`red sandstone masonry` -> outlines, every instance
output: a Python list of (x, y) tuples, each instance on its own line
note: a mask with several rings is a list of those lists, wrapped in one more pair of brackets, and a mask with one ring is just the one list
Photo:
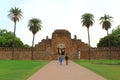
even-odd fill
[[(29, 48), (16, 48), (15, 50), (14, 59), (19, 60), (30, 60), (31, 58), (31, 49)], [(98, 49), (94, 48), (96, 49), (91, 49), (91, 59), (109, 59), (109, 53), (107, 49), (105, 48), (96, 48)], [(58, 57), (57, 53), (56, 55), (51, 54), (51, 55), (44, 54), (47, 52), (40, 50), (35, 50), (34, 53), (34, 59), (39, 60), (48, 60), (57, 59)], [(11, 58), (12, 53), (12, 49), (10, 48), (0, 48), (0, 59), (3, 60), (10, 60)], [(111, 53), (112, 59), (120, 59), (120, 48), (112, 48)], [(81, 59), (88, 59), (88, 50), (81, 50)], [(77, 59), (77, 55), (68, 55), (70, 59)]]

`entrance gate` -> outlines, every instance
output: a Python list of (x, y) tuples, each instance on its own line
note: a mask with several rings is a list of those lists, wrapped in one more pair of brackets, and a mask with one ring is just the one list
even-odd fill
[(58, 46), (58, 55), (65, 55), (65, 47), (66, 49), (65, 44), (58, 44), (57, 48)]

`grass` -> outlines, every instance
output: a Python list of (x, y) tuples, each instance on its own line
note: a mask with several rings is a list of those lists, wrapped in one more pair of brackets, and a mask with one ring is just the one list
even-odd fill
[(29, 77), (39, 69), (41, 68), (49, 62), (47, 61), (36, 61), (32, 60), (34, 61), (28, 60), (0, 60), (0, 80), (27, 80), (28, 76)]
[(120, 60), (75, 60), (75, 62), (89, 69), (102, 76), (108, 80), (120, 80)]

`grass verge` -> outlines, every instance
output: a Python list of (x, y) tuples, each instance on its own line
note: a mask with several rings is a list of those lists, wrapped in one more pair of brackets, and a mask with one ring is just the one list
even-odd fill
[(98, 74), (102, 76), (108, 80), (120, 80), (120, 60), (75, 60), (75, 62), (85, 67), (86, 68), (87, 68)]
[(41, 68), (49, 62), (47, 61), (36, 61), (32, 60), (34, 61), (28, 60), (0, 60), (0, 80), (27, 80), (28, 76), (29, 77), (39, 69)]

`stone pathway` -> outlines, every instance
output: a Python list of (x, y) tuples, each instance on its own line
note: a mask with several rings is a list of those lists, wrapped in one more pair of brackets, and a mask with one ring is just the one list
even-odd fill
[(62, 65), (59, 64), (59, 62), (54, 60), (55, 61), (52, 61), (44, 67), (41, 69), (28, 79), (29, 80), (106, 80), (106, 79), (87, 69), (77, 64), (72, 61), (69, 61), (69, 65), (65, 65), (65, 61), (64, 60)]

